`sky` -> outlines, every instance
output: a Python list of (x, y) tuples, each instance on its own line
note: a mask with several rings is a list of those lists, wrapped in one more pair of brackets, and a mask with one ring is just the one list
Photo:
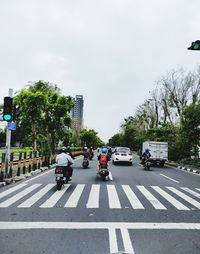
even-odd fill
[(65, 0), (0, 0), (0, 103), (4, 102), (3, 97), (8, 95), (9, 88), (16, 92), (32, 82), (41, 80), (55, 84), (61, 89), (62, 95), (84, 95), (84, 125), (89, 129), (95, 129), (102, 140), (106, 141), (120, 131), (120, 126), (126, 117), (134, 115), (136, 108), (149, 98), (150, 92), (154, 90), (156, 81), (171, 70), (182, 67), (186, 70), (194, 70), (200, 62), (200, 51), (191, 51), (187, 50), (193, 40), (200, 40), (200, 0)]

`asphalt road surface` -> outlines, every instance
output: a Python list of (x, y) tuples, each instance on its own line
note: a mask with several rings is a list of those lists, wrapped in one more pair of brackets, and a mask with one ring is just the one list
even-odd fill
[(135, 155), (133, 165), (113, 165), (111, 162), (109, 166), (113, 180), (104, 181), (96, 175), (97, 158), (96, 154), (87, 169), (81, 168), (82, 156), (75, 158), (73, 179), (60, 191), (56, 190), (54, 174), (53, 169), (24, 181), (10, 185), (0, 189), (0, 254), (21, 254), (25, 253), (32, 254), (42, 253), (55, 254), (67, 253), (72, 254), (98, 254), (119, 253), (152, 254), (200, 254), (200, 176), (195, 174), (168, 167), (152, 167), (150, 171), (145, 171), (139, 163), (139, 159)]

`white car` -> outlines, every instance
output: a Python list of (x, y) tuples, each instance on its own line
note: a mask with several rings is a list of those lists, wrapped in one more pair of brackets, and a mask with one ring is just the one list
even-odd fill
[(112, 160), (113, 164), (116, 164), (118, 162), (126, 162), (132, 165), (133, 157), (132, 153), (130, 149), (131, 148), (125, 147), (117, 147), (112, 155)]

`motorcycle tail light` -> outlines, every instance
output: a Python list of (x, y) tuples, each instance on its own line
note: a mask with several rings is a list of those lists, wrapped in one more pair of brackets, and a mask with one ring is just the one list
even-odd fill
[(62, 173), (64, 171), (62, 169), (58, 168), (57, 170), (56, 168), (56, 173)]

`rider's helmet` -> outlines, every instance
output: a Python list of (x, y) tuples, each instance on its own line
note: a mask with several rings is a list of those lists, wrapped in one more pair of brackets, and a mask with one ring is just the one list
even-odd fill
[(107, 148), (105, 147), (103, 147), (101, 151), (103, 153), (107, 153)]
[(148, 153), (149, 153), (149, 149), (145, 149), (145, 152)]
[(65, 146), (64, 145), (61, 149), (61, 152), (66, 152), (66, 150), (67, 150)]
[(87, 151), (88, 148), (86, 147), (85, 146), (83, 150), (86, 151)]

